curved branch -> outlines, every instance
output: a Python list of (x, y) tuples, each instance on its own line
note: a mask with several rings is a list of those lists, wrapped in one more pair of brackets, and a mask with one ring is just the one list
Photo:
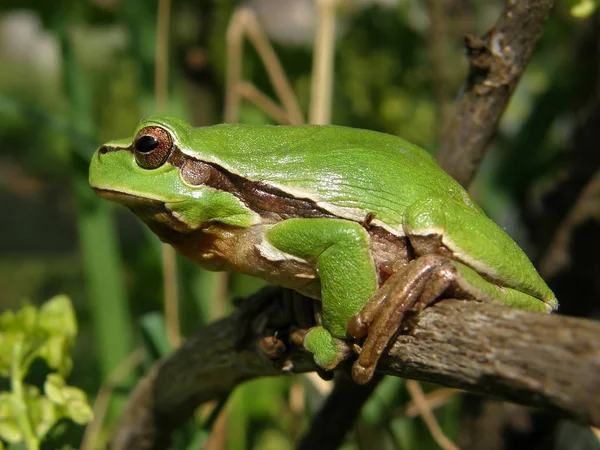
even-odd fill
[[(445, 300), (410, 319), (386, 356), (379, 363), (379, 372), (407, 378), (430, 381), (537, 407), (596, 426), (600, 426), (600, 398), (592, 393), (600, 392), (600, 323), (595, 321), (524, 311), (493, 304)], [(310, 371), (316, 369), (307, 352), (295, 347), (284, 353), (272, 350), (278, 346), (264, 345), (272, 340), (272, 328), (251, 326), (244, 349), (236, 350), (241, 314), (235, 314), (201, 329), (168, 358), (158, 363), (136, 388), (114, 436), (111, 449), (165, 449), (173, 430), (182, 425), (201, 403), (223, 396), (243, 382), (252, 378)], [(281, 304), (286, 291), (270, 287), (254, 297), (267, 296), (273, 304)], [(255, 317), (253, 324), (275, 323), (273, 309), (269, 307)], [(291, 329), (280, 328), (281, 335), (286, 335)], [(294, 326), (290, 321), (287, 325), (278, 320), (278, 326)]]
[(464, 186), (468, 186), (483, 156), (485, 149), (496, 130), (498, 122), (518, 81), (531, 58), (535, 46), (542, 32), (542, 28), (556, 0), (507, 0), (505, 9), (492, 29), (481, 39), (470, 35), (466, 37), (467, 54), (470, 64), (469, 73), (453, 118), (443, 139), (437, 160), (445, 170)]

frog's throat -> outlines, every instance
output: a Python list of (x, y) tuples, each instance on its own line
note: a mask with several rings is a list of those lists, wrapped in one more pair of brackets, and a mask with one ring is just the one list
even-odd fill
[(171, 243), (178, 234), (186, 234), (196, 230), (198, 227), (194, 228), (183, 221), (167, 207), (167, 203), (160, 200), (146, 198), (122, 192), (104, 189), (94, 188), (97, 194), (104, 198), (126, 206), (137, 216), (164, 242)]

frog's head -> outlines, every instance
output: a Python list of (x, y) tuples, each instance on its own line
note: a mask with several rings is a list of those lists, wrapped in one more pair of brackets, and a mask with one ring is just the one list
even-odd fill
[(101, 146), (94, 154), (90, 165), (89, 182), (92, 188), (102, 197), (130, 206), (153, 205), (182, 200), (182, 182), (178, 174), (177, 150), (191, 129), (186, 123), (174, 118), (157, 117), (143, 121), (137, 128), (133, 138), (115, 140)]
[(232, 225), (247, 226), (254, 221), (254, 215), (234, 196), (214, 183), (218, 175), (216, 168), (203, 162), (201, 158), (190, 156), (189, 143), (198, 137), (198, 131), (179, 119), (160, 116), (143, 121), (137, 128), (133, 138), (112, 141), (100, 147), (94, 154), (90, 165), (89, 183), (99, 196), (128, 207), (157, 232), (157, 227), (183, 232), (197, 229), (207, 222), (220, 222)]

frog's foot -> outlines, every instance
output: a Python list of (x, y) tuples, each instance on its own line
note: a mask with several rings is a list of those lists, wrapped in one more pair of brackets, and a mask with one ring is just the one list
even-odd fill
[(358, 384), (366, 384), (372, 377), (377, 363), (381, 355), (398, 333), (402, 322), (407, 312), (417, 313), (440, 297), (455, 281), (457, 274), (457, 269), (452, 260), (443, 256), (431, 254), (419, 257), (411, 262), (400, 271), (392, 275), (380, 289), (368, 300), (359, 313), (353, 316), (348, 323), (348, 333), (356, 339), (366, 337), (358, 358), (352, 369), (352, 377)]
[(324, 328), (320, 326), (316, 326), (309, 329), (304, 336), (303, 343), (305, 349), (312, 353), (315, 361), (318, 366), (323, 369), (329, 371), (333, 370), (341, 362), (347, 359), (352, 353), (351, 347), (347, 341), (335, 338)]

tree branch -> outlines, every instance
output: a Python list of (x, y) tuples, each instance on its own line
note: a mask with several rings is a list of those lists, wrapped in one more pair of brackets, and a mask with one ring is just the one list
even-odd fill
[[(593, 393), (600, 392), (600, 323), (588, 320), (524, 311), (493, 304), (446, 300), (409, 319), (389, 352), (379, 363), (379, 372), (407, 378), (429, 381), (537, 407), (596, 426), (600, 425), (600, 398)], [(166, 448), (172, 432), (189, 418), (196, 407), (206, 401), (224, 396), (239, 384), (252, 378), (310, 371), (316, 369), (309, 355), (301, 349), (292, 346), (288, 352), (273, 351), (283, 347), (266, 345), (273, 340), (273, 327), (267, 323), (291, 328), (280, 328), (277, 335), (286, 336), (294, 326), (292, 322), (282, 323), (272, 305), (281, 305), (286, 290), (270, 287), (254, 297), (269, 297), (270, 306), (256, 315), (247, 334), (244, 349), (236, 350), (237, 335), (243, 316), (238, 313), (201, 329), (171, 356), (157, 364), (135, 389), (112, 441), (112, 450)]]
[(436, 307), (428, 309), (417, 317), (409, 332), (398, 337), (388, 356), (379, 367), (384, 372), (399, 376), (433, 382), (544, 409), (549, 412), (570, 417), (581, 422), (596, 425), (600, 424), (600, 399), (590, 393), (600, 390), (600, 323), (596, 321), (525, 311), (494, 304), (486, 304), (461, 301), (444, 301)]
[[(282, 335), (294, 325), (287, 315), (289, 299), (288, 291), (278, 288), (264, 288), (246, 300), (242, 311), (204, 327), (190, 337), (172, 354), (155, 364), (133, 391), (109, 446), (113, 450), (161, 449), (168, 448), (171, 433), (189, 419), (197, 407), (207, 401), (223, 397), (239, 384), (252, 378), (313, 371), (316, 367), (310, 355), (298, 348), (292, 348), (289, 354), (275, 362), (268, 355), (277, 356), (277, 345), (271, 345), (276, 328)], [(241, 338), (248, 344), (240, 348)], [(253, 319), (250, 324), (247, 315)], [(259, 312), (253, 308), (261, 308)]]
[(543, 25), (556, 0), (506, 0), (505, 9), (493, 28), (481, 39), (471, 36), (466, 37), (467, 56), (470, 62), (469, 73), (454, 116), (443, 139), (438, 161), (445, 170), (464, 186), (468, 186), (483, 156), (485, 149), (496, 130), (498, 122), (518, 81), (531, 58), (533, 50), (541, 34)]
[(383, 377), (377, 376), (366, 385), (358, 385), (347, 376), (341, 374), (336, 378), (334, 388), (319, 411), (312, 417), (310, 427), (298, 446), (298, 450), (309, 450), (317, 448), (321, 450), (336, 450), (341, 446), (348, 431), (352, 428), (364, 405), (378, 385)]

